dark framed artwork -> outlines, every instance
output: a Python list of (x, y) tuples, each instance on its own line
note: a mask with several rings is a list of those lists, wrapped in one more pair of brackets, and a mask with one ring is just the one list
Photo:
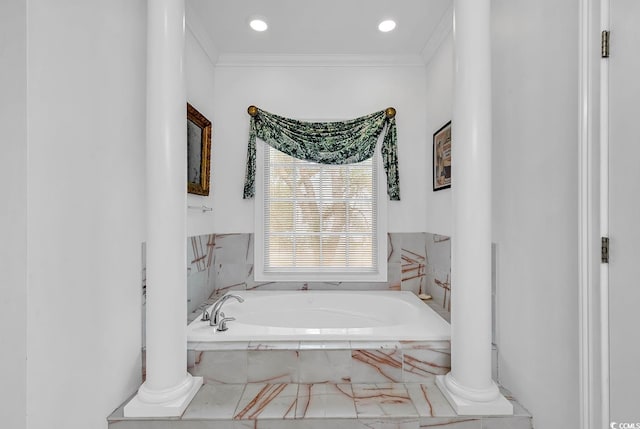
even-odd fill
[(449, 188), (451, 187), (451, 121), (450, 121), (433, 134), (433, 191), (436, 191)]
[(211, 139), (211, 122), (191, 105), (187, 102), (187, 185), (188, 193), (207, 196), (210, 188), (210, 161)]

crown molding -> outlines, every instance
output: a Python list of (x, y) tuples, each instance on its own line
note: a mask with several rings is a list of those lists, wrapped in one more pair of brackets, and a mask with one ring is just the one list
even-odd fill
[(185, 9), (185, 21), (187, 29), (192, 34), (203, 50), (213, 65), (217, 64), (219, 53), (211, 37), (207, 31), (205, 26), (202, 22), (200, 17), (197, 12), (191, 7), (189, 7), (187, 2), (187, 6)]
[(319, 54), (315, 55), (303, 54), (220, 54), (215, 67), (424, 67), (425, 64), (420, 55), (359, 55), (339, 54), (331, 55)]
[(424, 64), (428, 65), (439, 48), (444, 41), (453, 30), (453, 5), (451, 5), (445, 12), (434, 30), (422, 51), (421, 54)]

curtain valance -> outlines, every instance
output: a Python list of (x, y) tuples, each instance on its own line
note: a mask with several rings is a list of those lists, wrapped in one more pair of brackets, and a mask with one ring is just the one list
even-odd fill
[(391, 108), (351, 120), (339, 122), (305, 122), (282, 117), (265, 111), (251, 105), (248, 110), (251, 117), (244, 190), (244, 199), (254, 197), (256, 153), (256, 136), (274, 148), (292, 157), (323, 164), (349, 164), (364, 161), (373, 156), (379, 135), (386, 129), (381, 149), (385, 171), (387, 176), (387, 192), (391, 200), (400, 200), (399, 178), (397, 152), (397, 135), (395, 117), (395, 109)]

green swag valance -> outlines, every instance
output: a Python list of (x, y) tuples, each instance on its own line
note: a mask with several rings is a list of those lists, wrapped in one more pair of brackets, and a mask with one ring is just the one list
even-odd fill
[(335, 164), (340, 165), (360, 162), (373, 157), (379, 134), (387, 127), (381, 149), (387, 180), (387, 190), (390, 200), (400, 200), (399, 178), (397, 152), (397, 135), (395, 117), (395, 109), (391, 108), (351, 120), (339, 122), (304, 122), (286, 118), (268, 112), (251, 105), (247, 111), (251, 115), (244, 192), (245, 199), (254, 197), (256, 153), (256, 136), (274, 148), (292, 157), (323, 164)]

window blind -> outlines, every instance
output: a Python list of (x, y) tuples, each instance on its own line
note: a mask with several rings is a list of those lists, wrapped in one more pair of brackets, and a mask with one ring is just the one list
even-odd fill
[(371, 273), (377, 272), (377, 205), (378, 189), (376, 163), (374, 157), (359, 163), (344, 165), (330, 165), (318, 164), (293, 158), (267, 145), (265, 152), (264, 184), (264, 272), (338, 272)]

